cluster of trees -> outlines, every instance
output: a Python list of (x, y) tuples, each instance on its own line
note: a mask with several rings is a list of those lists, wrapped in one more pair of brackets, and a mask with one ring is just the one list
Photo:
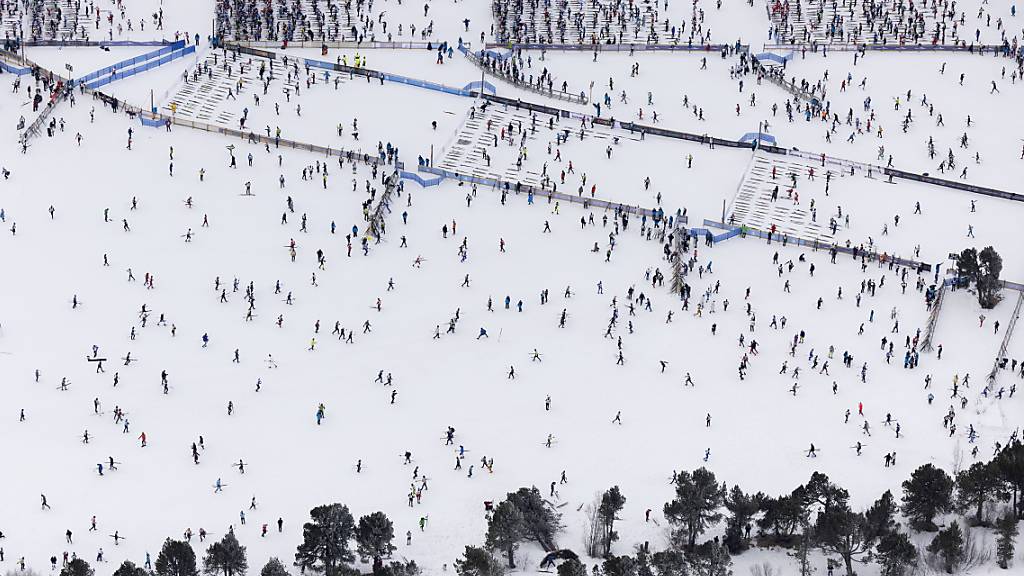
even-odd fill
[[(362, 516), (357, 523), (345, 505), (335, 503), (314, 508), (310, 513), (310, 521), (303, 525), (303, 542), (298, 546), (294, 564), (303, 574), (307, 571), (328, 576), (354, 576), (362, 573), (353, 565), (357, 556), (365, 562), (371, 561), (374, 576), (416, 576), (421, 572), (414, 561), (384, 563), (396, 548), (393, 544), (394, 530), (392, 523), (382, 511)], [(114, 572), (114, 576), (200, 576), (196, 554), (188, 542), (168, 538), (163, 544), (152, 571), (127, 560)], [(233, 531), (229, 531), (222, 539), (210, 545), (202, 559), (202, 573), (208, 576), (244, 576), (248, 570), (246, 547), (239, 543)], [(92, 568), (83, 559), (75, 559), (64, 568), (59, 576), (94, 576)], [(260, 576), (289, 576), (289, 571), (278, 558), (270, 558), (260, 571)]]
[(976, 284), (978, 301), (982, 308), (989, 309), (994, 308), (1000, 300), (999, 291), (1001, 287), (1000, 274), (1003, 266), (1001, 257), (990, 245), (979, 252), (973, 248), (964, 249), (956, 258), (957, 272), (958, 277)]
[[(357, 524), (346, 505), (336, 503), (315, 508), (310, 512), (311, 520), (303, 525), (303, 541), (298, 547), (295, 556), (295, 564), (303, 573), (309, 571), (327, 576), (347, 576), (361, 573), (352, 564), (357, 554), (363, 561), (372, 560), (374, 576), (414, 576), (420, 572), (414, 561), (384, 563), (384, 558), (389, 558), (396, 548), (392, 543), (394, 536), (393, 524), (382, 511), (360, 517)], [(351, 548), (352, 541), (357, 545), (354, 552)]]
[[(854, 576), (854, 563), (877, 562), (882, 576), (901, 576), (923, 563), (934, 570), (957, 573), (989, 561), (992, 553), (974, 541), (971, 530), (962, 528), (960, 516), (952, 518), (941, 530), (935, 519), (952, 511), (961, 514), (969, 526), (994, 527), (996, 536), (995, 558), (1000, 568), (1008, 568), (1013, 559), (1019, 519), (1024, 515), (1024, 445), (1015, 440), (988, 462), (979, 462), (953, 476), (929, 463), (917, 468), (903, 484), (899, 499), (887, 490), (864, 511), (852, 508), (848, 491), (818, 472), (790, 493), (774, 497), (760, 493), (750, 495), (737, 486), (729, 488), (705, 467), (676, 475), (674, 497), (662, 510), (671, 527), (671, 540), (667, 549), (651, 553), (648, 543), (636, 547), (632, 554), (614, 555), (611, 547), (618, 538), (614, 523), (626, 500), (617, 486), (605, 491), (590, 508), (584, 542), (588, 555), (604, 559), (600, 566), (605, 576), (729, 576), (733, 555), (741, 554), (754, 544), (784, 547), (795, 560), (803, 576), (813, 573), (809, 557), (816, 548), (830, 558), (837, 558), (848, 576)], [(498, 505), (491, 516), (484, 548), (467, 546), (463, 557), (455, 564), (459, 576), (496, 576), (515, 566), (514, 554), (521, 541), (538, 541), (546, 551), (554, 550), (554, 536), (559, 529), (557, 513), (542, 500), (536, 489), (523, 488)], [(900, 513), (912, 531), (936, 534), (922, 552), (896, 521)], [(559, 576), (588, 576), (587, 568), (572, 556), (558, 565)], [(705, 534), (725, 520), (725, 537), (701, 541)], [(496, 559), (494, 553), (505, 555), (507, 563)], [(1003, 509), (1003, 514), (992, 514), (993, 509)]]
[[(498, 576), (505, 573), (506, 569), (516, 569), (515, 553), (522, 542), (535, 542), (548, 552), (557, 550), (555, 536), (561, 530), (560, 515), (550, 503), (546, 501), (536, 487), (525, 488), (506, 494), (506, 499), (497, 504), (489, 514), (484, 547), (466, 546), (463, 557), (455, 561), (455, 570), (461, 576)], [(504, 562), (495, 557), (494, 552), (504, 556)]]

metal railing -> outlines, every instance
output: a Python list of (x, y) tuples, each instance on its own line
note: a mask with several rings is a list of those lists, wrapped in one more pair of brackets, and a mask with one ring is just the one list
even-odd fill
[(1024, 307), (1024, 292), (1020, 292), (1013, 313), (1005, 330), (1004, 337), (993, 364), (993, 367), (987, 378), (988, 382), (989, 387), (995, 382), (1001, 360), (1003, 359), (1011, 339), (1016, 324), (1021, 312), (1022, 307)]
[(554, 90), (554, 87), (548, 89), (526, 82), (517, 79), (503, 70), (498, 66), (491, 67), (482, 59), (476, 54), (463, 46), (459, 46), (460, 50), (466, 57), (471, 62), (491, 75), (519, 88), (545, 96), (572, 103), (583, 104), (588, 104), (588, 99), (584, 93), (576, 94), (560, 90)]
[(942, 304), (944, 300), (944, 295), (947, 289), (947, 282), (942, 282), (938, 289), (935, 300), (932, 304), (932, 308), (929, 315), (924, 337), (921, 342), (921, 351), (928, 352), (933, 349), (932, 342), (933, 338), (941, 311)]

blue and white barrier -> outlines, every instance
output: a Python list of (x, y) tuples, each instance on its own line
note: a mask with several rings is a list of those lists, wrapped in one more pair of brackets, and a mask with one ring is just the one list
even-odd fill
[(417, 182), (422, 187), (430, 187), (439, 185), (446, 178), (443, 176), (436, 176), (432, 178), (425, 178), (414, 172), (410, 172), (402, 170), (399, 173), (401, 179), (408, 179)]
[(115, 81), (129, 77), (163, 65), (174, 60), (184, 57), (195, 52), (197, 48), (193, 45), (180, 49), (170, 50), (162, 49), (158, 52), (163, 56), (155, 57), (156, 53), (145, 55), (132, 59), (143, 64), (130, 67), (126, 70), (120, 67), (121, 63), (111, 66), (90, 74), (91, 78), (78, 80), (84, 82), (87, 88), (95, 89)]
[(765, 143), (773, 146), (777, 146), (777, 141), (775, 137), (769, 134), (761, 132), (750, 132), (745, 134), (737, 141), (748, 143), (758, 141), (761, 143)]

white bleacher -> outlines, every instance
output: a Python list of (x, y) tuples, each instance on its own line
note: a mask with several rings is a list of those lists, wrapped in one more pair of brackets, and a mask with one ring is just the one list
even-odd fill
[[(728, 222), (734, 225), (744, 225), (767, 232), (774, 225), (778, 234), (828, 245), (833, 244), (833, 236), (827, 222), (814, 221), (807, 199), (799, 204), (789, 197), (788, 191), (792, 184), (792, 177), (796, 176), (797, 187), (793, 191), (799, 194), (799, 182), (807, 178), (811, 169), (821, 170), (805, 161), (793, 160), (788, 157), (757, 152), (754, 156), (730, 208)], [(776, 185), (779, 189), (778, 199), (773, 202), (771, 198)], [(772, 179), (772, 167), (776, 169), (776, 178)], [(818, 173), (824, 179), (824, 174)]]

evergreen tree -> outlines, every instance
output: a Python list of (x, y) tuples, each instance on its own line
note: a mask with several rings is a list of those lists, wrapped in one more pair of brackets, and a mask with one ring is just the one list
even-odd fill
[(466, 546), (463, 557), (456, 560), (455, 565), (456, 573), (460, 576), (502, 576), (505, 570), (501, 563), (487, 550), (473, 546)]
[(557, 568), (557, 576), (588, 576), (586, 567), (576, 558), (571, 558), (562, 562)]
[(1015, 550), (1015, 540), (1018, 534), (1018, 522), (1016, 515), (1011, 512), (1000, 517), (996, 524), (997, 541), (996, 542), (996, 554), (998, 566), (1003, 569), (1007, 569), (1012, 561)]
[(1000, 300), (999, 291), (1002, 285), (999, 278), (1002, 268), (1002, 260), (998, 253), (990, 246), (978, 253), (976, 249), (970, 248), (963, 250), (957, 258), (957, 274), (959, 278), (972, 282), (976, 285), (978, 300), (982, 308), (989, 309), (993, 308)]
[(602, 567), (603, 571), (606, 576), (637, 576), (637, 566), (635, 560), (629, 556), (624, 555), (622, 556), (610, 556), (604, 560)]
[(814, 532), (820, 547), (826, 552), (837, 554), (843, 559), (846, 569), (847, 576), (854, 576), (852, 563), (854, 558), (871, 550), (875, 540), (864, 514), (853, 512), (845, 502), (841, 504), (832, 504), (828, 509), (824, 509), (818, 514)]
[(1019, 495), (1024, 492), (1024, 445), (1019, 440), (1015, 441), (1002, 448), (994, 460), (999, 476), (1009, 489), (1012, 497), (1013, 509), (1019, 519), (1021, 515), (1021, 500)]
[(354, 534), (354, 519), (346, 506), (338, 503), (319, 506), (310, 511), (311, 521), (303, 524), (303, 542), (298, 546), (295, 556), (295, 565), (302, 569), (333, 576), (344, 572), (343, 567), (354, 560), (354, 556), (348, 545)]
[(635, 547), (635, 558), (636, 562), (637, 576), (655, 576), (651, 563), (651, 556), (649, 552), (649, 546), (647, 542), (643, 544), (637, 544)]
[(941, 560), (945, 571), (950, 574), (953, 574), (963, 559), (963, 535), (958, 522), (954, 521), (946, 528), (938, 532), (938, 533), (927, 547), (927, 551), (938, 556)]
[(978, 301), (984, 309), (993, 309), (1001, 299), (999, 292), (1002, 286), (1000, 279), (1000, 274), (1003, 266), (1001, 256), (990, 246), (985, 248), (978, 254), (979, 268), (979, 276), (977, 282)]
[(651, 556), (651, 565), (659, 576), (688, 576), (689, 572), (686, 562), (685, 556), (681, 551), (669, 549), (664, 551), (656, 552)]
[(150, 572), (141, 567), (138, 566), (129, 560), (124, 560), (118, 569), (114, 571), (113, 576), (150, 576)]
[(522, 517), (524, 530), (523, 539), (536, 542), (547, 552), (556, 550), (555, 535), (561, 528), (560, 516), (544, 499), (542, 495), (536, 487), (530, 488), (523, 487), (515, 492), (507, 494), (507, 500), (518, 510)]
[(692, 576), (731, 576), (731, 570), (732, 560), (727, 548), (719, 544), (717, 538), (713, 541), (707, 541), (687, 553), (687, 564)]
[(197, 576), (198, 572), (195, 553), (187, 542), (174, 540), (167, 538), (163, 545), (155, 563), (156, 573), (160, 576)]
[(991, 462), (987, 463), (976, 462), (969, 469), (959, 472), (956, 476), (956, 504), (959, 511), (966, 512), (969, 508), (974, 508), (974, 522), (977, 526), (987, 524), (984, 515), (984, 506), (987, 502), (1002, 496), (1004, 491), (1004, 483), (998, 472), (997, 465)]
[(246, 556), (246, 548), (239, 543), (233, 532), (229, 531), (220, 541), (212, 544), (208, 549), (203, 561), (203, 571), (210, 575), (223, 574), (223, 576), (239, 576), (244, 575), (248, 567)]
[(684, 541), (687, 548), (692, 550), (695, 546), (696, 538), (721, 519), (723, 515), (718, 511), (722, 507), (724, 489), (718, 485), (714, 473), (702, 467), (691, 473), (684, 471), (678, 474), (676, 484), (676, 498), (664, 506), (663, 513), (670, 523), (677, 528), (675, 536), (677, 541)]
[(846, 505), (849, 499), (848, 491), (830, 481), (827, 475), (815, 471), (807, 484), (794, 491), (794, 496), (798, 497), (802, 496), (806, 505), (819, 505), (823, 512), (829, 512), (832, 507), (842, 507)]
[(501, 551), (506, 555), (508, 568), (515, 569), (514, 554), (526, 533), (526, 528), (522, 513), (510, 500), (505, 500), (496, 506), (490, 520), (486, 537), (486, 545), (492, 550), (496, 549)]
[(377, 576), (417, 576), (422, 572), (415, 561), (410, 560), (405, 562), (394, 561), (384, 565), (374, 573)]
[(801, 524), (808, 521), (806, 509), (803, 503), (803, 496), (789, 495), (776, 498), (767, 497), (762, 500), (760, 508), (764, 513), (756, 522), (760, 530), (771, 531), (773, 540), (783, 545), (787, 543)]
[(393, 524), (383, 512), (378, 511), (368, 515), (362, 516), (359, 520), (355, 535), (358, 553), (363, 560), (372, 558), (374, 573), (378, 572), (383, 565), (382, 559), (390, 556), (396, 548), (392, 543), (394, 536)]
[(956, 271), (958, 279), (969, 282), (976, 282), (979, 274), (980, 267), (978, 261), (978, 257), (977, 250), (973, 248), (966, 248), (956, 257)]
[(724, 499), (724, 504), (729, 513), (724, 542), (731, 554), (737, 554), (743, 552), (750, 546), (749, 542), (744, 536), (744, 532), (754, 515), (758, 512), (763, 495), (746, 495), (739, 486), (734, 486)]
[(880, 538), (893, 532), (896, 528), (896, 523), (894, 517), (898, 509), (897, 505), (891, 491), (888, 490), (881, 495), (865, 513), (865, 519), (867, 523), (869, 533), (876, 538)]
[(94, 576), (94, 571), (87, 561), (80, 558), (75, 558), (63, 567), (60, 573), (60, 576)]
[(811, 528), (808, 522), (805, 521), (801, 523), (801, 532), (797, 539), (795, 547), (792, 552), (787, 552), (787, 554), (795, 559), (797, 563), (798, 572), (800, 576), (811, 576), (816, 569), (811, 562), (810, 556), (812, 548)]
[(881, 576), (903, 576), (908, 568), (916, 566), (918, 554), (917, 549), (906, 534), (893, 531), (887, 533), (880, 539), (876, 549), (878, 562), (881, 568)]
[(260, 572), (260, 576), (290, 576), (285, 566), (277, 557), (271, 557), (263, 567)]
[(600, 505), (598, 509), (598, 516), (603, 528), (603, 540), (604, 556), (609, 556), (611, 551), (611, 546), (614, 541), (618, 539), (618, 535), (614, 529), (614, 523), (617, 518), (617, 514), (621, 511), (627, 499), (621, 493), (617, 485), (605, 491), (602, 496)]
[(933, 520), (936, 515), (951, 510), (953, 482), (946, 472), (929, 463), (921, 466), (912, 473), (911, 478), (902, 484), (904, 490), (903, 503), (903, 512), (910, 520), (913, 527), (920, 531), (934, 531), (938, 529)]

